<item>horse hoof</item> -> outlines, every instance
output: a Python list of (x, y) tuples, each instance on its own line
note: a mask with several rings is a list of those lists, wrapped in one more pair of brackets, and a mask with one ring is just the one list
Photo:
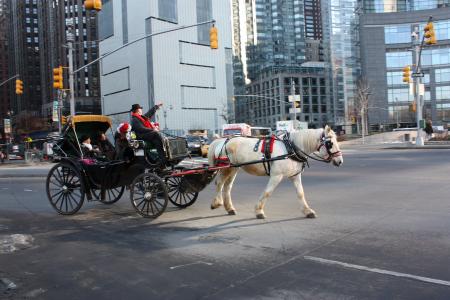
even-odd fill
[(306, 218), (316, 218), (316, 215), (313, 213), (308, 213), (306, 216)]
[(256, 215), (257, 219), (265, 219), (265, 215), (263, 214), (258, 214)]
[(211, 205), (211, 210), (213, 210), (217, 208), (218, 208), (218, 207)]
[(228, 210), (228, 215), (236, 215), (236, 211), (234, 210), (230, 210), (229, 212)]

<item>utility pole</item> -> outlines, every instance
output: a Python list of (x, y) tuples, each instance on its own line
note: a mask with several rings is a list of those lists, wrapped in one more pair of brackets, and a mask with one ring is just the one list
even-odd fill
[[(416, 142), (416, 146), (423, 146), (424, 142), (422, 134), (421, 124), (422, 116), (422, 98), (420, 94), (421, 76), (413, 76), (413, 80), (414, 100), (416, 104), (417, 133)], [(420, 68), (421, 42), (419, 36), (419, 26), (415, 26), (413, 34), (414, 56), (415, 66), (414, 70), (414, 74), (420, 74), (421, 72)]]
[(75, 107), (74, 82), (73, 61), (73, 44), (74, 40), (73, 27), (73, 23), (72, 19), (67, 21), (68, 28), (68, 32), (67, 36), (68, 46), (67, 44), (68, 49), (69, 71), (69, 78), (70, 100), (70, 113), (73, 117), (75, 114)]

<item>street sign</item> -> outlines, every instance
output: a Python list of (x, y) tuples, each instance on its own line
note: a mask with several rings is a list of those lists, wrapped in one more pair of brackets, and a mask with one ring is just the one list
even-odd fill
[(58, 101), (56, 100), (54, 101), (53, 102), (52, 119), (53, 122), (57, 122), (59, 121), (58, 114)]
[(300, 96), (301, 95), (289, 95), (288, 98), (289, 102), (300, 101), (301, 101)]
[(295, 110), (294, 112), (294, 108), (289, 108), (289, 112), (290, 114), (297, 113), (301, 113), (302, 112), (301, 108), (295, 108)]
[(11, 133), (11, 123), (10, 119), (4, 119), (4, 130), (5, 134), (7, 133)]
[(418, 77), (424, 77), (424, 73), (412, 73), (412, 75), (411, 75), (413, 78)]

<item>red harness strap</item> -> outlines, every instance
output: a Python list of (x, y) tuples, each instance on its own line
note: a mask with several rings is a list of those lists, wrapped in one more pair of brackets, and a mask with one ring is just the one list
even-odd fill
[[(275, 140), (276, 139), (274, 135), (273, 134), (270, 138), (269, 147), (269, 153), (273, 153), (273, 149)], [(262, 141), (261, 153), (265, 153), (266, 142), (266, 138), (263, 138)]]

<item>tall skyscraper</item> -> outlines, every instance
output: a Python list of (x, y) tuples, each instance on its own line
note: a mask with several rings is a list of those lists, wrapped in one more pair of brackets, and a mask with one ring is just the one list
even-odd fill
[[(68, 66), (66, 39), (68, 29), (67, 25), (69, 20), (73, 23), (73, 29), (75, 38), (74, 47), (74, 64), (75, 68), (79, 67), (98, 57), (98, 49), (96, 21), (96, 14), (85, 11), (82, 0), (8, 0), (9, 13), (9, 27), (8, 34), (9, 46), (9, 74), (19, 74), (24, 86), (24, 91), (22, 95), (11, 94), (10, 106), (17, 116), (17, 120), (21, 119), (25, 120), (21, 124), (17, 124), (19, 131), (24, 133), (39, 129), (45, 129), (49, 115), (51, 115), (52, 103), (57, 98), (56, 91), (53, 87), (53, 76), (52, 69), (60, 65), (66, 67)], [(100, 111), (100, 97), (98, 73), (98, 67), (94, 66), (75, 75), (75, 96), (78, 112), (92, 113)], [(65, 71), (65, 88), (68, 88), (67, 71)], [(67, 112), (69, 107), (68, 101), (64, 101), (64, 107)], [(42, 120), (33, 122), (29, 121), (31, 117)]]
[[(314, 0), (306, 1), (308, 5), (302, 0), (262, 0), (244, 1), (233, 1), (234, 6), (240, 6), (233, 11), (239, 13), (239, 18), (234, 15), (234, 20), (239, 20), (239, 39), (235, 39), (234, 48), (239, 46), (240, 56), (246, 78), (246, 96), (236, 96), (236, 119), (240, 122), (247, 122), (253, 125), (275, 127), (277, 121), (293, 119), (294, 115), (290, 110), (293, 104), (288, 102), (289, 95), (294, 93), (301, 96), (301, 107), (297, 109), (296, 119), (310, 123), (310, 127), (317, 127), (333, 121), (330, 111), (329, 81), (325, 72), (326, 64), (318, 61), (324, 60), (320, 38), (322, 37), (320, 3)], [(305, 18), (307, 10), (310, 22), (306, 23)], [(308, 43), (306, 31), (310, 31), (310, 38)], [(242, 55), (244, 46), (246, 56)]]
[[(8, 64), (8, 28), (9, 28), (8, 24), (9, 18), (8, 7), (6, 3), (7, 0), (0, 0), (0, 82), (6, 81), (9, 77)], [(6, 84), (0, 87), (0, 118), (5, 118), (9, 110), (10, 102), (10, 90), (14, 83), (10, 82), (9, 84)], [(0, 126), (3, 127), (3, 120)]]
[(402, 69), (406, 66), (412, 66), (415, 62), (415, 54), (412, 50), (412, 34), (417, 28), (422, 39), (424, 27), (430, 15), (432, 17), (437, 41), (436, 45), (425, 45), (421, 54), (421, 60), (424, 88), (423, 98), (424, 102), (423, 117), (432, 120), (434, 125), (450, 123), (450, 0), (414, 0), (408, 1), (364, 0), (360, 20), (361, 53), (363, 73), (372, 92), (370, 96), (369, 123), (373, 125), (384, 124), (394, 128), (398, 126), (415, 126), (416, 114), (411, 108), (413, 103), (413, 96), (410, 92), (409, 85), (403, 82)]
[(303, 0), (278, 0), (274, 1), (260, 0), (254, 0), (252, 8), (252, 16), (254, 13), (256, 26), (252, 27), (252, 31), (247, 33), (247, 53), (248, 75), (249, 79), (255, 79), (259, 76), (259, 72), (267, 67), (276, 66), (293, 66), (301, 64), (305, 61), (305, 30), (304, 7)]
[(353, 109), (355, 102), (356, 89), (357, 81), (360, 76), (360, 71), (359, 48), (358, 42), (359, 36), (357, 10), (357, 0), (331, 0), (322, 2), (323, 34), (324, 50), (326, 59), (330, 64), (329, 68), (332, 84), (332, 95), (333, 101), (331, 105), (333, 112), (336, 129), (339, 132), (351, 133), (356, 131), (356, 124), (352, 124)]

